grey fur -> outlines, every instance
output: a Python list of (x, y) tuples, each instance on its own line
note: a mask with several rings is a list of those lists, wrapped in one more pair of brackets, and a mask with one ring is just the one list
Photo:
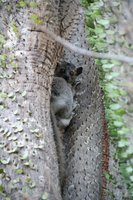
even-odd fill
[(62, 189), (65, 181), (66, 174), (65, 173), (66, 166), (65, 165), (65, 156), (63, 144), (63, 134), (65, 130), (66, 127), (68, 127), (73, 116), (73, 111), (75, 108), (75, 104), (76, 104), (74, 100), (75, 92), (75, 82), (77, 77), (81, 72), (82, 74), (82, 69), (81, 67), (77, 69), (73, 64), (65, 62), (61, 62), (63, 63), (58, 64), (56, 69), (55, 76), (53, 79), (51, 94), (51, 117), (54, 133), (59, 163), (59, 167), (60, 179), (61, 187)]
[(73, 105), (74, 103), (72, 90), (70, 84), (67, 83), (64, 78), (58, 77), (54, 77), (53, 82), (52, 92), (51, 99), (51, 106), (55, 115), (56, 115), (57, 123), (58, 127), (62, 129), (65, 129), (69, 124), (72, 117)]

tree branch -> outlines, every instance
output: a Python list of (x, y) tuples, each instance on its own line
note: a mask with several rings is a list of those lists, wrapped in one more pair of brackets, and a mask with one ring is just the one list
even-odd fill
[(47, 34), (48, 38), (50, 38), (54, 40), (62, 45), (71, 51), (75, 52), (88, 57), (100, 58), (104, 59), (108, 59), (120, 61), (129, 63), (133, 63), (133, 58), (131, 57), (127, 57), (129, 56), (115, 54), (105, 53), (100, 53), (88, 50), (87, 50), (83, 48), (78, 47), (57, 35), (55, 34), (47, 28), (43, 26), (39, 25), (35, 26), (30, 29), (27, 30), (32, 31), (42, 32)]

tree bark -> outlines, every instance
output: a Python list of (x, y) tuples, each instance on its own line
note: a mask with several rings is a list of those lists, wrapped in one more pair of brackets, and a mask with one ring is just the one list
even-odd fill
[[(62, 36), (78, 46), (88, 48), (88, 44), (85, 39), (84, 13), (77, 0), (71, 1), (63, 0), (61, 1), (55, 0), (46, 1), (38, 0), (36, 9), (29, 6), (17, 9), (16, 1), (3, 4), (1, 8), (1, 20), (2, 24), (1, 29), (7, 37), (7, 41), (3, 51), (8, 55), (7, 68), (1, 68), (1, 73), (10, 76), (1, 79), (2, 92), (6, 93), (7, 97), (4, 100), (4, 107), (1, 112), (1, 132), (0, 136), (1, 144), (0, 154), (2, 159), (1, 166), (2, 171), (1, 176), (1, 185), (3, 185), (3, 194), (1, 194), (1, 198), (9, 197), (14, 200), (29, 199), (37, 200), (43, 198), (44, 199), (57, 200), (61, 199), (57, 158), (50, 119), (50, 96), (52, 79), (57, 61), (61, 55), (61, 48), (56, 42), (48, 40), (47, 34), (37, 31), (37, 25), (35, 31), (28, 31), (32, 29), (31, 18), (35, 18), (35, 14), (38, 14), (44, 25), (57, 34), (61, 33)], [(84, 70), (81, 83), (77, 90), (77, 98), (80, 106), (77, 110), (75, 118), (72, 120), (71, 125), (67, 130), (64, 137), (64, 142), (66, 154), (67, 170), (67, 176), (63, 194), (63, 199), (88, 200), (96, 200), (100, 199), (101, 189), (101, 176), (102, 168), (101, 164), (102, 156), (102, 135), (103, 131), (102, 126), (102, 97), (96, 67), (93, 60), (65, 50), (62, 58), (72, 63), (77, 66), (82, 66)], [(7, 10), (8, 5), (12, 5), (10, 12)], [(18, 29), (14, 32), (14, 26)], [(14, 70), (13, 66), (17, 66)]]
[[(76, 115), (73, 119), (71, 123), (64, 136), (64, 140), (67, 166), (66, 170), (67, 176), (66, 180), (66, 184), (64, 188), (63, 199), (68, 200), (79, 200), (83, 199), (88, 200), (97, 200), (101, 199), (102, 187), (102, 154), (103, 120), (103, 115), (102, 94), (101, 89), (99, 85), (98, 74), (96, 67), (93, 60), (83, 56), (77, 54), (73, 54), (69, 51), (65, 49), (63, 59), (74, 64), (74, 65), (78, 67), (83, 66), (83, 73), (81, 79), (81, 83), (77, 89), (76, 93), (79, 106), (76, 111)], [(62, 33), (63, 37), (68, 38), (70, 42), (76, 45), (87, 49), (90, 46), (86, 40), (84, 16), (84, 11), (80, 5), (80, 2), (75, 0), (76, 1), (63, 1), (63, 5), (65, 5), (63, 12), (64, 14), (62, 18)]]
[(1, 199), (8, 197), (14, 200), (29, 199), (37, 200), (42, 198), (55, 199), (61, 199), (59, 183), (59, 179), (57, 159), (55, 148), (55, 143), (53, 137), (50, 119), (50, 97), (52, 77), (54, 73), (54, 69), (56, 65), (58, 56), (60, 49), (58, 44), (52, 41), (48, 41), (47, 37), (44, 33), (40, 33), (36, 31), (27, 31), (32, 27), (31, 18), (37, 14), (44, 22), (45, 26), (49, 26), (55, 33), (59, 34), (59, 26), (58, 11), (59, 1), (50, 0), (52, 1), (35, 1), (38, 7), (34, 8), (28, 6), (20, 8), (18, 3), (15, 1), (3, 3), (0, 8), (2, 27), (1, 29), (6, 37), (6, 43), (2, 52), (7, 54), (7, 61), (6, 68), (1, 68), (1, 74), (6, 77), (1, 78), (1, 89), (7, 96), (4, 100), (4, 108), (2, 108), (0, 116), (1, 126), (1, 130), (0, 139), (2, 148), (0, 148), (2, 174), (1, 175), (1, 186), (2, 188)]

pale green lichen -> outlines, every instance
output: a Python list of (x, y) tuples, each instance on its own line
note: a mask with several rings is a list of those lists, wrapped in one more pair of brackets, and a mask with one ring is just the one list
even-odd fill
[(31, 14), (31, 21), (36, 24), (40, 25), (44, 23), (42, 19), (36, 14), (32, 13), (34, 14)]
[(20, 32), (18, 27), (14, 21), (11, 25), (12, 29), (15, 34), (17, 38), (20, 38)]

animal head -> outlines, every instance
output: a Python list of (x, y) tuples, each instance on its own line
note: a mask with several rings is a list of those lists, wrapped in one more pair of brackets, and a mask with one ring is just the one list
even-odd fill
[(70, 84), (74, 83), (78, 75), (80, 75), (82, 72), (83, 68), (81, 67), (76, 68), (76, 66), (71, 63), (65, 62), (65, 61), (61, 63), (56, 64), (58, 65), (57, 66), (55, 73), (55, 76), (62, 77), (69, 83), (72, 83)]

